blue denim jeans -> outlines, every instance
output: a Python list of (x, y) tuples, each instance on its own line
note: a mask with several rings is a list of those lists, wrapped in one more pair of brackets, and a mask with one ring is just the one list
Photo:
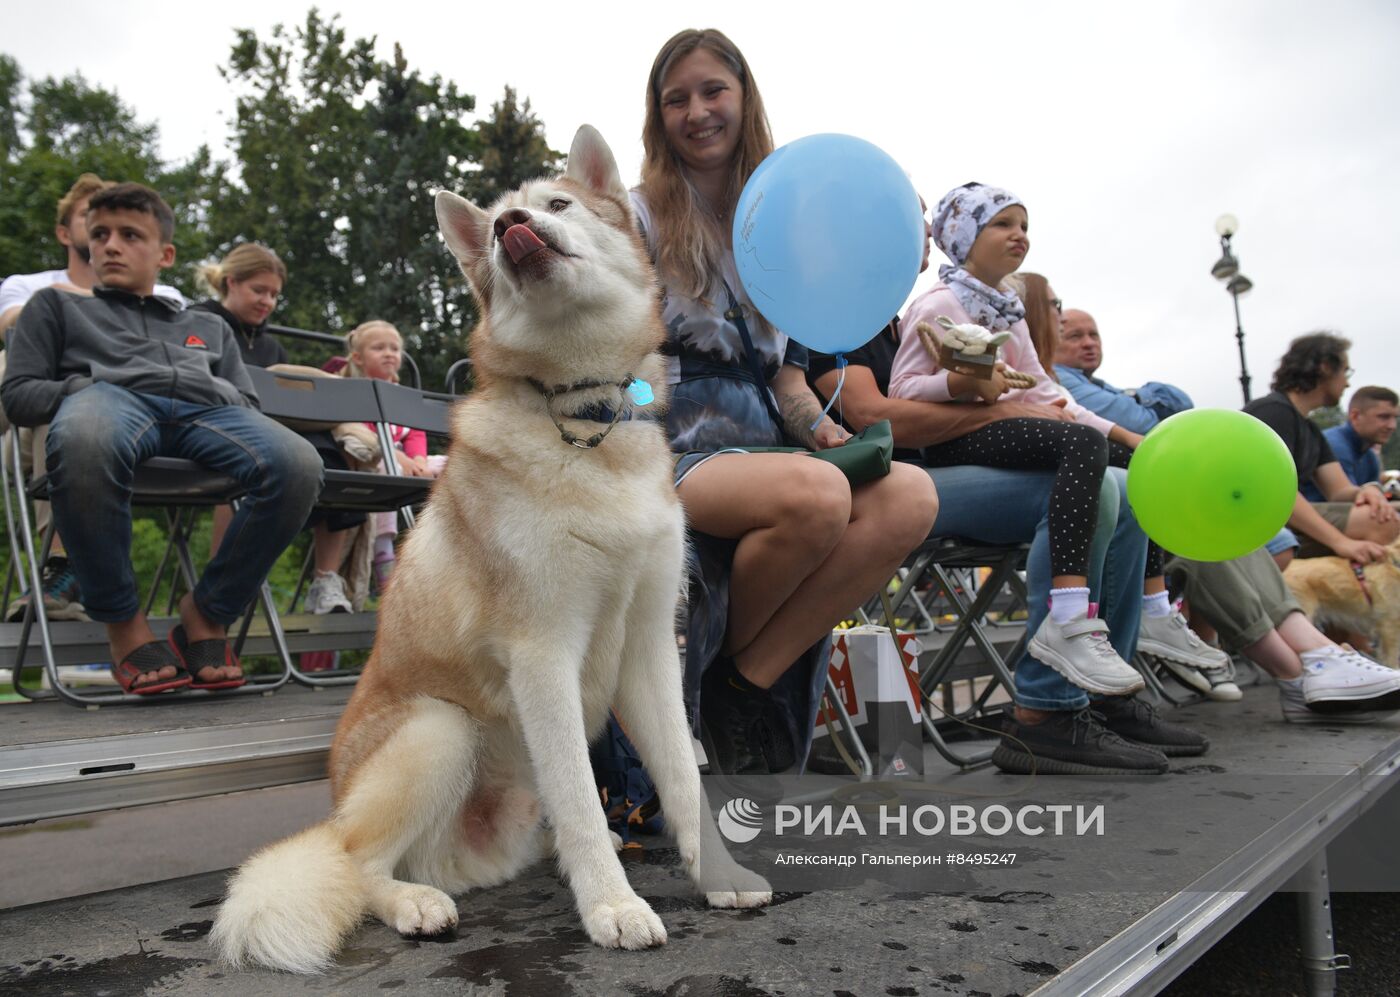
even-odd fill
[(271, 567), (305, 522), (321, 488), (322, 462), (309, 442), (254, 410), (235, 406), (207, 406), (137, 393), (106, 383), (96, 383), (65, 398), (51, 423), (46, 452), (54, 521), (81, 587), (85, 609), (94, 620), (109, 623), (130, 621), (140, 610), (140, 596), (130, 558), (132, 484), (136, 467), (153, 456), (182, 457), (233, 477), (248, 489), (218, 549), (192, 594), (197, 607), (210, 621), (230, 625), (250, 604)]
[[(1004, 470), (974, 466), (927, 469), (939, 494), (939, 510), (934, 535), (957, 536), (994, 544), (1031, 543), (1027, 564), (1028, 632), (1034, 634), (1047, 615), (1051, 577), (1048, 528), (1048, 503), (1054, 472)], [(1131, 511), (1126, 495), (1126, 470), (1109, 467), (1103, 481), (1089, 567), (1090, 598), (1100, 603), (1100, 616), (1109, 626), (1111, 643), (1125, 660), (1132, 658), (1137, 642), (1146, 556), (1146, 538)], [(1046, 710), (1071, 710), (1088, 706), (1088, 694), (1028, 653), (1015, 667), (1015, 701), (1025, 707)]]

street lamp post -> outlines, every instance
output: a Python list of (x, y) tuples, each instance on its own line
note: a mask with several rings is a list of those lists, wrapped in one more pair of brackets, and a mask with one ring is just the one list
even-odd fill
[(1221, 242), (1222, 256), (1213, 266), (1211, 272), (1217, 279), (1226, 282), (1226, 289), (1233, 299), (1236, 327), (1236, 335), (1241, 373), (1239, 378), (1245, 404), (1251, 401), (1250, 378), (1247, 369), (1243, 330), (1239, 310), (1239, 297), (1252, 288), (1252, 281), (1239, 271), (1239, 262), (1232, 252), (1231, 239), (1238, 230), (1238, 221), (1233, 215), (1225, 214), (1217, 219), (1215, 226)]

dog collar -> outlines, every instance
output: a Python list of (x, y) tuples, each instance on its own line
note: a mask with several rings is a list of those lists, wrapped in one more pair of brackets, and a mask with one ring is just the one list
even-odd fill
[[(576, 382), (549, 386), (533, 378), (526, 378), (527, 382), (545, 398), (547, 413), (565, 443), (583, 449), (591, 449), (601, 444), (618, 422), (631, 417), (627, 396), (630, 392), (635, 403), (644, 405), (652, 401), (649, 385), (643, 393), (636, 388), (646, 384), (630, 374), (620, 381), (585, 380)], [(601, 387), (616, 387), (619, 392), (619, 400), (616, 406), (601, 402), (587, 406), (576, 412), (561, 417), (555, 413), (553, 403), (559, 395)], [(569, 431), (562, 423), (564, 419), (605, 423), (605, 429), (584, 439)]]

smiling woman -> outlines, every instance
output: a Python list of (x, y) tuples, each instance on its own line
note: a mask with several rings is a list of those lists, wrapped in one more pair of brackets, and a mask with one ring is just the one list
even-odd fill
[(803, 378), (807, 352), (755, 312), (738, 279), (730, 235), (735, 206), (746, 182), (773, 147), (763, 102), (745, 58), (725, 35), (712, 29), (683, 31), (664, 44), (653, 64), (648, 86), (642, 182), (632, 201), (663, 287), (669, 381), (673, 386), (667, 430), (676, 460), (676, 483), (695, 539), (701, 585), (693, 585), (685, 684), (692, 720), (697, 712), (711, 770), (742, 774), (782, 772), (803, 762), (826, 664), (822, 649), (833, 625), (891, 577), (909, 550), (925, 538), (937, 511), (935, 490), (923, 472), (898, 463), (885, 478), (852, 487), (833, 465), (795, 454), (747, 453), (741, 448), (781, 446), (788, 439), (814, 451), (841, 445), (849, 435), (826, 416)]

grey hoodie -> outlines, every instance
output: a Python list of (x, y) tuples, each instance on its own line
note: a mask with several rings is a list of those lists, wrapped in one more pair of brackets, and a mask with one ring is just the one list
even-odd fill
[(18, 426), (49, 424), (64, 398), (96, 382), (106, 382), (138, 392), (200, 404), (257, 407), (258, 397), (245, 369), (232, 331), (221, 317), (208, 312), (181, 310), (176, 302), (164, 298), (139, 296), (99, 285), (91, 297), (50, 288), (40, 290), (28, 301), (9, 337), (7, 364), (0, 394), (5, 414)]

